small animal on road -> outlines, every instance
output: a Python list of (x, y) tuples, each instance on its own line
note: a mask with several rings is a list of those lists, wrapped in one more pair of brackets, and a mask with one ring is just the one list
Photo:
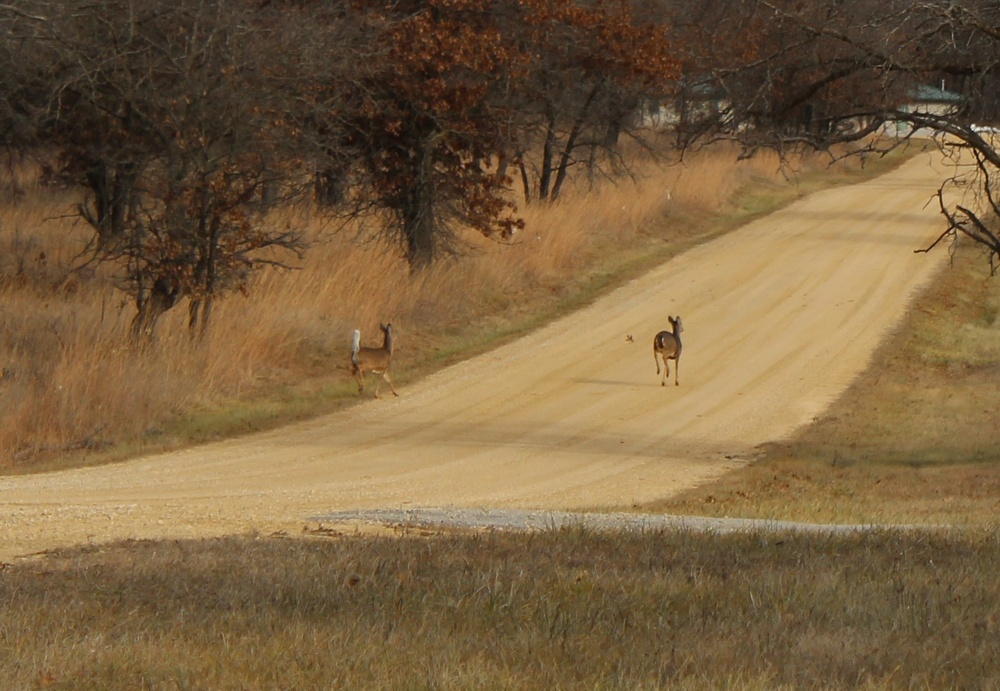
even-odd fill
[[(359, 393), (363, 392), (365, 385), (365, 377), (366, 373), (380, 374), (382, 379), (388, 382), (395, 396), (400, 396), (395, 389), (389, 373), (391, 365), (393, 349), (393, 341), (392, 324), (379, 324), (383, 334), (383, 345), (379, 348), (360, 346), (360, 330), (354, 330), (351, 356), (352, 372), (358, 384)], [(375, 398), (379, 398), (379, 392), (381, 380), (376, 381)]]
[(682, 346), (680, 335), (683, 330), (681, 318), (678, 314), (676, 318), (668, 315), (668, 320), (672, 327), (672, 331), (661, 331), (654, 336), (653, 345), (654, 362), (656, 363), (657, 374), (661, 374), (660, 359), (662, 359), (663, 365), (661, 385), (666, 387), (666, 380), (669, 375), (669, 360), (675, 360), (675, 386), (679, 384), (679, 359), (681, 354)]

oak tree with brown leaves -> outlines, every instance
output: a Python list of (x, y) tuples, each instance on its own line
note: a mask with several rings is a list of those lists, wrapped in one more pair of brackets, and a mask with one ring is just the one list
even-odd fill
[(376, 44), (387, 47), (381, 70), (368, 67), (356, 83), (355, 110), (347, 115), (346, 138), (334, 149), (359, 151), (361, 203), (383, 210), (386, 231), (396, 236), (412, 268), (420, 268), (452, 249), (455, 229), (461, 225), (502, 240), (522, 226), (511, 196), (511, 165), (520, 171), (525, 198), (555, 199), (574, 166), (594, 162), (597, 148), (615, 157), (620, 133), (633, 130), (633, 116), (650, 93), (666, 91), (677, 75), (663, 27), (636, 22), (624, 2), (579, 3), (572, 0), (401, 0), (370, 11), (377, 21)]
[(389, 3), (369, 10), (377, 44), (385, 47), (384, 60), (361, 73), (348, 100), (353, 109), (342, 113), (343, 137), (333, 148), (356, 153), (357, 202), (382, 222), (384, 231), (399, 242), (411, 267), (419, 269), (453, 248), (454, 232), (459, 224), (491, 237), (506, 238), (522, 225), (507, 194), (509, 181), (496, 164), (509, 150), (511, 124), (515, 114), (503, 94), (524, 60), (503, 32), (492, 6), (503, 4), (478, 0), (414, 0)]

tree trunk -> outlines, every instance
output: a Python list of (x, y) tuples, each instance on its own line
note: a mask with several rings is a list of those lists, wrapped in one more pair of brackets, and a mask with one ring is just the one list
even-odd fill
[(326, 208), (332, 208), (342, 203), (346, 197), (346, 184), (343, 176), (330, 168), (315, 172), (314, 181), (314, 197), (317, 204)]
[(162, 276), (155, 280), (149, 291), (142, 294), (137, 298), (137, 313), (132, 322), (131, 329), (133, 340), (140, 343), (148, 343), (153, 340), (156, 325), (160, 317), (170, 309), (174, 307), (184, 294), (178, 281), (170, 277)]
[(405, 236), (407, 252), (407, 259), (411, 270), (417, 270), (430, 265), (435, 258), (436, 242), (435, 236), (437, 232), (433, 206), (433, 194), (423, 185), (418, 185), (409, 193), (403, 220), (403, 229)]
[(424, 141), (415, 181), (405, 193), (403, 207), (401, 211), (408, 261), (411, 271), (421, 269), (430, 265), (437, 256), (437, 237), (440, 232), (435, 211), (435, 194), (433, 154), (444, 133), (435, 133)]
[(573, 152), (577, 145), (578, 140), (583, 130), (583, 126), (591, 106), (599, 91), (600, 86), (594, 86), (580, 110), (574, 122), (561, 153), (559, 164), (556, 171), (556, 177), (551, 192), (551, 200), (553, 201), (558, 198), (568, 173), (568, 168), (571, 162)]
[(86, 183), (94, 198), (94, 208), (90, 209), (81, 205), (80, 212), (84, 219), (97, 231), (99, 248), (105, 249), (113, 245), (124, 237), (128, 218), (129, 208), (133, 198), (135, 185), (138, 175), (138, 167), (132, 163), (121, 163), (113, 164), (102, 160), (94, 162), (85, 174)]
[(523, 189), (525, 203), (530, 204), (532, 198), (531, 195), (531, 187), (526, 166), (522, 158), (519, 162), (518, 167), (519, 167), (520, 177)]
[(555, 155), (556, 139), (555, 130), (556, 124), (554, 112), (549, 111), (547, 118), (547, 126), (545, 139), (543, 147), (541, 168), (538, 193), (539, 199), (546, 200), (549, 198), (550, 188), (553, 170), (553, 162)]
[(213, 303), (213, 299), (210, 294), (202, 298), (191, 299), (189, 306), (188, 321), (189, 333), (193, 339), (202, 339), (207, 331), (211, 315)]
[(192, 338), (202, 338), (207, 330), (211, 314), (212, 301), (216, 290), (216, 279), (220, 230), (222, 219), (210, 209), (206, 208), (202, 210), (202, 218), (198, 230), (198, 252), (200, 256), (193, 277), (193, 294), (189, 308), (189, 316), (188, 323), (189, 333)]

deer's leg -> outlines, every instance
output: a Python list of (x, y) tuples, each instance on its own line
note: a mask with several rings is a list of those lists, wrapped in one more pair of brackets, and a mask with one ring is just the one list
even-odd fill
[(675, 386), (679, 386), (679, 358), (675, 358)]
[(387, 370), (382, 374), (382, 378), (389, 383), (393, 394), (398, 397), (399, 395), (395, 389), (388, 370)]
[(353, 370), (354, 377), (358, 385), (358, 389), (359, 393), (363, 392), (364, 388), (364, 373), (360, 368), (354, 367)]

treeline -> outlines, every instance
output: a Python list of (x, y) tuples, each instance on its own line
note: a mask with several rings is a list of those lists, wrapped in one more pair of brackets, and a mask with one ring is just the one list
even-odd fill
[(526, 198), (555, 199), (572, 167), (613, 153), (637, 103), (667, 92), (679, 73), (663, 26), (638, 21), (620, 2), (584, 6), (568, 0), (333, 2), (158, 0), (65, 1), (0, 4), (4, 48), (0, 57), (0, 135), (5, 146), (44, 155), (49, 178), (80, 187), (86, 195), (78, 214), (93, 228), (95, 256), (120, 266), (123, 282), (136, 303), (135, 335), (151, 334), (159, 316), (187, 297), (191, 328), (197, 332), (208, 322), (214, 295), (242, 287), (256, 264), (285, 262), (306, 248), (295, 229), (269, 224), (267, 211), (275, 205), (311, 194), (335, 214), (367, 214), (397, 240), (412, 267), (423, 267), (448, 250), (449, 236), (458, 224), (503, 238), (521, 226), (509, 191), (513, 174), (523, 181)]
[[(213, 298), (225, 291), (244, 289), (255, 266), (290, 263), (307, 248), (301, 233), (267, 214), (276, 205), (311, 197), (331, 215), (366, 218), (394, 241), (416, 271), (447, 252), (458, 226), (505, 239), (522, 225), (515, 204), (556, 199), (574, 170), (615, 175), (626, 167), (621, 144), (653, 124), (680, 148), (719, 138), (740, 140), (748, 154), (760, 147), (818, 146), (864, 139), (894, 120), (953, 134), (994, 170), (1000, 158), (970, 120), (997, 117), (996, 62), (1000, 8), (988, 1), (782, 0), (228, 0), (18, 0), (0, 3), (0, 141), (7, 149), (40, 157), (49, 180), (81, 189), (80, 217), (93, 231), (93, 258), (114, 264), (135, 307), (134, 336), (151, 336), (159, 317), (186, 297), (193, 334), (209, 323)], [(950, 79), (964, 98), (945, 114), (926, 115), (907, 106), (915, 86)], [(951, 210), (949, 232), (977, 233), (984, 244), (995, 242), (981, 216)]]

